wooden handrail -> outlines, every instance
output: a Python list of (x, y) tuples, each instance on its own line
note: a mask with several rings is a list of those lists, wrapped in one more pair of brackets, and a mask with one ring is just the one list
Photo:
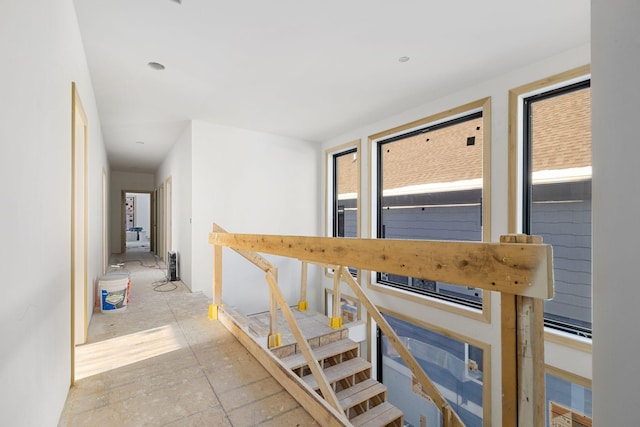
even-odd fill
[[(542, 317), (543, 300), (553, 297), (553, 283), (552, 248), (533, 236), (512, 235), (502, 236), (499, 243), (369, 239), (305, 237), (244, 234), (230, 234), (215, 224), (208, 241), (214, 245), (214, 304), (221, 304), (216, 280), (221, 280), (221, 256), (218, 250), (223, 246), (230, 247), (266, 272), (272, 296), (276, 298), (325, 397), (332, 407), (337, 408), (337, 399), (313, 355), (277, 285), (275, 270), (269, 262), (255, 252), (261, 252), (298, 259), (302, 261), (335, 268), (334, 288), (341, 279), (347, 283), (388, 338), (427, 394), (441, 410), (445, 427), (465, 426), (460, 419), (389, 325), (345, 266), (443, 282), (501, 292), (504, 307), (510, 314), (503, 317), (501, 337), (510, 354), (503, 352), (503, 364), (510, 365), (502, 373), (517, 371), (515, 382), (503, 381), (503, 393), (512, 392), (518, 395), (517, 408), (512, 399), (503, 403), (503, 410), (515, 411), (519, 426), (541, 425), (544, 421), (544, 347)], [(334, 300), (334, 318), (337, 305)], [(312, 367), (317, 366), (318, 376)], [(306, 281), (302, 288), (306, 291)]]
[(547, 299), (553, 296), (552, 250), (551, 245), (514, 243), (495, 243), (382, 239), (336, 238), (242, 234), (233, 234), (221, 232), (214, 232), (209, 234), (209, 243), (233, 248), (239, 250), (248, 250), (332, 265), (343, 265), (351, 267), (449, 283), (505, 293)]

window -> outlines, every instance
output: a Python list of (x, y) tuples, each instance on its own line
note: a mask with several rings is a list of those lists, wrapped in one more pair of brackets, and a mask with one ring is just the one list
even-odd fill
[[(384, 314), (386, 320), (438, 389), (466, 425), (470, 427), (480, 427), (484, 425), (485, 413), (484, 400), (484, 364), (485, 350), (462, 340), (441, 334), (390, 315)], [(378, 378), (387, 388), (389, 401), (404, 412), (404, 420), (407, 426), (441, 425), (441, 414), (432, 402), (423, 395), (410, 370), (396, 353), (393, 347), (378, 328)]]
[(358, 184), (359, 180), (358, 155), (358, 151), (356, 147), (348, 150), (332, 155), (333, 169), (333, 228), (333, 237), (358, 237)]
[(522, 227), (524, 233), (542, 236), (544, 243), (553, 245), (554, 261), (555, 296), (551, 301), (545, 301), (545, 325), (554, 329), (590, 338), (592, 334), (591, 293), (591, 101), (590, 82), (588, 80), (523, 98), (523, 214)]
[(578, 378), (574, 381), (566, 377), (565, 373), (556, 369), (552, 369), (553, 372), (545, 372), (545, 398), (547, 427), (575, 426), (592, 427), (592, 393), (590, 381)]
[[(475, 108), (417, 127), (376, 140), (377, 177), (376, 238), (482, 241), (485, 234), (483, 223), (483, 200), (485, 152), (483, 141), (485, 123), (482, 108)], [(482, 308), (482, 290), (456, 286), (445, 283), (377, 272), (377, 283), (411, 292), (438, 298), (476, 308)]]

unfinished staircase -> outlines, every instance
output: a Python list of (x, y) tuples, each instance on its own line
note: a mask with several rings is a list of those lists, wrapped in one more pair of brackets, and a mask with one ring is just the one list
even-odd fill
[[(371, 378), (371, 364), (359, 356), (359, 344), (347, 338), (332, 341), (326, 338), (318, 342), (326, 342), (312, 349), (315, 357), (336, 394), (340, 406), (353, 426), (384, 426), (403, 427), (403, 413), (397, 408), (386, 401), (387, 393), (386, 386)], [(308, 366), (302, 353), (296, 352), (287, 356), (281, 357), (281, 361), (308, 385), (320, 394), (319, 387)], [(276, 353), (287, 353), (287, 349), (279, 348)]]

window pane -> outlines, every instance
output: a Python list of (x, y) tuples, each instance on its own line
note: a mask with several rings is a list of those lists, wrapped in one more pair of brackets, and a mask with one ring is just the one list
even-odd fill
[(356, 149), (334, 155), (334, 237), (357, 237), (357, 219), (358, 215), (357, 210), (358, 186), (358, 162)]
[[(482, 427), (483, 420), (483, 350), (462, 341), (439, 334), (388, 315), (383, 315), (392, 328), (399, 336), (401, 341), (408, 349), (466, 425), (470, 427)], [(420, 426), (424, 424), (437, 426), (441, 425), (441, 416), (435, 405), (424, 398), (414, 386), (413, 375), (385, 337), (382, 335), (379, 360), (382, 360), (382, 382), (388, 387), (388, 400), (404, 412), (405, 425)]]
[[(382, 141), (378, 145), (379, 177), (378, 238), (477, 241), (482, 241), (482, 220), (483, 148), (482, 116), (480, 112), (472, 115)], [(387, 284), (416, 292), (439, 297), (477, 307), (481, 307), (482, 291), (429, 280), (422, 280), (383, 273), (378, 275), (378, 280)]]
[(525, 209), (529, 209), (529, 229), (524, 232), (542, 236), (544, 242), (553, 245), (554, 259), (555, 297), (545, 303), (545, 322), (549, 326), (591, 338), (591, 132), (590, 89), (588, 84), (578, 88), (572, 87), (560, 92), (553, 92), (528, 101), (530, 122), (530, 199)]
[(592, 408), (592, 390), (553, 375), (546, 373), (545, 378), (546, 414), (547, 426), (591, 426)]

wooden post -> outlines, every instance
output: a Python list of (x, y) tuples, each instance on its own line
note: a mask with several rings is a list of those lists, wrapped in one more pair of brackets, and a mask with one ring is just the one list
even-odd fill
[[(214, 320), (218, 320), (218, 310), (222, 303), (222, 253), (223, 247), (218, 245), (213, 245), (213, 276), (212, 303), (209, 307), (208, 318)], [(214, 229), (215, 231), (215, 224)]]
[[(525, 296), (502, 295), (502, 311), (503, 400), (503, 426), (514, 426), (517, 419), (517, 427), (542, 427), (545, 423), (545, 389), (544, 366), (544, 322), (543, 315), (544, 305), (542, 299)], [(500, 243), (523, 243), (542, 244), (541, 236), (517, 235), (507, 235), (500, 238)]]
[(334, 329), (340, 329), (342, 326), (342, 318), (340, 310), (341, 300), (340, 288), (341, 278), (344, 267), (340, 266), (336, 266), (334, 269), (334, 278), (333, 295), (332, 312), (332, 316), (330, 319), (330, 327)]
[(301, 287), (300, 296), (298, 304), (298, 311), (307, 311), (308, 307), (307, 296), (307, 284), (308, 264), (306, 261), (302, 261), (301, 266)]
[[(278, 324), (277, 315), (278, 303), (276, 298), (272, 289), (270, 287), (270, 332), (268, 338), (268, 347), (270, 348), (279, 347), (281, 344), (281, 335), (278, 331)], [(277, 269), (273, 268), (270, 273), (277, 286), (278, 274)]]

